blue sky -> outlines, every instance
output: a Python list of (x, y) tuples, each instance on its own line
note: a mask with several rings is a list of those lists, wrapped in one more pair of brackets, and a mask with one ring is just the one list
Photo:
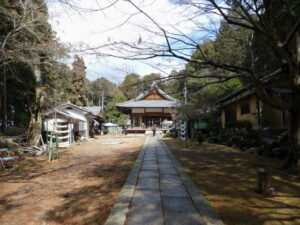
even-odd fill
[[(60, 41), (71, 46), (76, 51), (84, 46), (95, 47), (114, 41), (122, 41), (130, 43), (137, 42), (141, 36), (143, 40), (147, 40), (157, 44), (164, 43), (164, 39), (146, 30), (148, 29), (159, 32), (156, 26), (147, 18), (143, 15), (139, 14), (131, 16), (137, 12), (130, 4), (125, 1), (119, 1), (117, 4), (103, 11), (80, 10), (76, 10), (56, 2), (48, 4), (49, 14), (49, 20)], [(155, 72), (162, 72), (169, 73), (173, 70), (179, 70), (184, 68), (184, 63), (172, 58), (166, 59), (157, 58), (149, 60), (144, 63), (137, 61), (131, 61), (114, 58), (97, 57), (93, 55), (79, 53), (84, 57), (87, 68), (87, 76), (91, 81), (101, 77), (105, 77), (115, 83), (121, 82), (127, 73), (133, 72), (143, 76)], [(201, 41), (207, 33), (199, 31), (195, 32), (195, 25), (186, 19), (193, 11), (181, 5), (173, 4), (168, 0), (136, 0), (135, 3), (163, 27), (170, 31), (175, 33), (180, 31)], [(87, 9), (97, 9), (105, 6), (109, 4), (111, 0), (76, 0), (77, 6)], [(199, 16), (196, 21), (206, 26), (210, 26), (210, 19), (206, 16)], [(113, 54), (127, 54), (114, 51)], [(188, 50), (184, 53), (190, 53)], [(111, 50), (105, 49), (106, 52)], [(128, 22), (124, 23), (125, 19)]]

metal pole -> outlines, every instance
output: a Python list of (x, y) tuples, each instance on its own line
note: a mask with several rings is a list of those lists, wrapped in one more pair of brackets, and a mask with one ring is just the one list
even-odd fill
[(102, 90), (102, 95), (101, 108), (102, 112), (104, 109), (104, 90)]
[[(188, 136), (187, 131), (188, 133), (188, 122), (187, 120), (185, 124), (186, 133), (185, 134), (186, 146), (187, 148), (187, 142)], [(186, 84), (185, 82), (184, 89), (184, 94), (185, 106), (187, 103), (187, 89)]]
[(184, 96), (185, 104), (187, 104), (187, 89), (186, 84), (185, 82), (184, 91)]

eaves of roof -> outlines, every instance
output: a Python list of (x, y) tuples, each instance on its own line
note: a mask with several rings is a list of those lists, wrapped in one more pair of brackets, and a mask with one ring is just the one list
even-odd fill
[[(243, 87), (235, 91), (224, 97), (215, 103), (218, 104), (222, 104), (224, 102), (228, 101), (228, 100), (237, 96), (248, 90), (249, 90), (253, 89), (254, 85), (252, 84), (248, 84)], [(269, 82), (274, 80), (275, 79), (285, 75), (286, 74), (282, 73), (282, 69), (279, 69), (261, 78), (260, 81), (265, 84)]]
[(173, 101), (178, 101), (178, 100), (174, 98), (167, 94), (158, 87), (156, 83), (153, 83), (150, 89), (147, 91), (141, 94), (137, 97), (134, 99), (131, 100), (135, 101), (139, 101), (146, 97), (153, 89), (156, 89), (160, 95), (162, 95), (166, 100)]
[(178, 101), (160, 100), (138, 100), (140, 101), (135, 100), (131, 100), (129, 101), (120, 103), (116, 103), (116, 107), (121, 108), (169, 108), (178, 107), (180, 106), (180, 102)]
[(79, 115), (66, 110), (66, 111), (56, 109), (52, 109), (54, 110), (51, 110), (44, 114), (44, 115), (48, 116), (53, 114), (56, 113), (68, 118), (69, 118), (82, 121), (86, 121), (86, 117), (85, 119), (84, 116)]

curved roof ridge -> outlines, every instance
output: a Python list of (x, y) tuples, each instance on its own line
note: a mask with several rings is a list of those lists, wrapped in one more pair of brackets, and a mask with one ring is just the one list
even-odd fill
[(178, 100), (174, 98), (167, 94), (159, 88), (156, 82), (153, 82), (150, 89), (141, 94), (134, 99), (132, 100), (137, 101), (142, 100), (154, 89), (156, 89), (160, 95), (162, 95), (166, 100), (173, 101), (178, 101)]

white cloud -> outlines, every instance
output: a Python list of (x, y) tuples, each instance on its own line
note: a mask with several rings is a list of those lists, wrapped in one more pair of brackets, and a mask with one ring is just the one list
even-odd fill
[[(136, 42), (141, 38), (145, 41), (149, 41), (160, 44), (164, 41), (163, 37), (157, 36), (150, 32), (146, 32), (144, 28), (158, 30), (153, 22), (143, 14), (138, 14), (132, 17), (129, 17), (138, 11), (126, 1), (118, 1), (118, 3), (103, 11), (96, 11), (84, 12), (84, 10), (75, 10), (67, 6), (57, 2), (48, 5), (50, 17), (49, 21), (61, 42), (70, 44), (79, 47), (84, 44), (93, 47), (100, 46), (106, 43), (114, 41)], [(141, 75), (145, 75), (154, 72), (160, 72), (162, 70), (168, 73), (175, 69), (179, 69), (183, 68), (184, 64), (173, 59), (164, 60), (156, 58), (147, 61), (146, 64), (136, 61), (129, 61), (113, 58), (98, 58), (94, 55), (88, 55), (82, 54), (87, 65), (88, 79), (94, 79), (103, 76), (114, 82), (120, 82), (128, 72), (135, 72)], [(186, 34), (190, 33), (195, 30), (195, 24), (185, 18), (195, 9), (172, 4), (167, 0), (137, 0), (133, 2), (148, 14), (163, 27), (171, 32), (178, 33), (178, 30)], [(76, 6), (87, 9), (95, 9), (108, 5), (111, 0), (78, 0)], [(205, 24), (210, 23), (211, 18), (204, 16), (198, 16), (198, 22)], [(146, 65), (151, 64), (152, 66)]]

